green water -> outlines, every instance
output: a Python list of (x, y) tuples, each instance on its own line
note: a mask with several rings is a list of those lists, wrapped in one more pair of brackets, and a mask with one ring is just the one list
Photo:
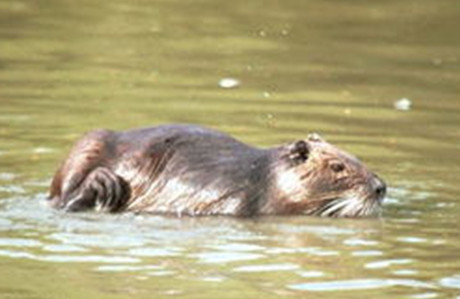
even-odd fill
[[(359, 1), (229, 1), (125, 0), (105, 1), (39, 0), (21, 1), (0, 1), (0, 298), (266, 298), (289, 297), (328, 298), (451, 298), (460, 297), (460, 244), (459, 237), (460, 117), (460, 4), (455, 0)], [(195, 123), (221, 130), (253, 145), (268, 146), (304, 137), (312, 131), (321, 133), (327, 140), (357, 155), (386, 180), (390, 187), (382, 219), (336, 220), (305, 217), (268, 217), (256, 219), (209, 218), (181, 219), (127, 215), (61, 214), (43, 205), (52, 173), (77, 137), (94, 128), (123, 129), (178, 122)], [(218, 83), (225, 77), (239, 80), (235, 88), (222, 88)], [(395, 102), (407, 98), (412, 104), (407, 111), (394, 108)]]

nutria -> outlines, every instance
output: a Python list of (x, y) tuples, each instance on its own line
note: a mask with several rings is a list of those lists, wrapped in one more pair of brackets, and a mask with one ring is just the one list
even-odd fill
[(332, 145), (315, 134), (303, 139), (280, 146), (264, 149), (249, 146), (223, 133), (194, 125), (166, 125), (157, 127), (118, 132), (103, 130), (92, 131), (78, 141), (53, 178), (50, 193), (51, 206), (68, 211), (95, 210), (113, 212), (125, 211), (179, 215), (221, 215), (250, 216), (272, 214), (300, 214), (339, 217), (350, 217), (374, 215), (379, 212), (386, 190), (385, 183), (356, 158)]

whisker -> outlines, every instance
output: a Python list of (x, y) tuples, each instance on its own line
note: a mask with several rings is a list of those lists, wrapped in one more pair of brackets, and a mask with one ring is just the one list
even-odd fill
[(371, 198), (363, 198), (358, 196), (350, 195), (345, 197), (335, 197), (331, 199), (322, 199), (323, 204), (320, 205), (317, 209), (309, 211), (309, 213), (319, 216), (328, 217), (349, 217), (368, 216), (377, 213), (379, 210), (379, 203)]
[(349, 206), (349, 199), (342, 199), (340, 198), (331, 202), (333, 203), (329, 205), (328, 208), (321, 213), (321, 216), (330, 216), (337, 212), (340, 214), (340, 211), (344, 209), (348, 204)]

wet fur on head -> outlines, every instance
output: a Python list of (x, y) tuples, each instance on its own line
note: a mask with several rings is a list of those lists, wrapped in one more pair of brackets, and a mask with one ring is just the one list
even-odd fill
[[(280, 169), (276, 170), (276, 185), (282, 195), (283, 200), (281, 204), (285, 207), (287, 213), (301, 210), (304, 214), (328, 217), (348, 217), (371, 216), (379, 213), (384, 195), (384, 184), (376, 175), (371, 172), (356, 158), (328, 143), (315, 133), (306, 140), (297, 141), (290, 146), (288, 151), (281, 159), (288, 162), (284, 165), (280, 165)], [(382, 185), (382, 191), (376, 191), (376, 185)]]

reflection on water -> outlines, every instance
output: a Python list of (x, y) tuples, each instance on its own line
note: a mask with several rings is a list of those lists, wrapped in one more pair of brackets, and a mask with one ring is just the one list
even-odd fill
[(391, 279), (387, 280), (383, 279), (355, 279), (357, 280), (343, 281), (324, 282), (316, 283), (307, 283), (295, 285), (290, 286), (291, 288), (299, 290), (314, 291), (338, 291), (357, 290), (374, 289), (378, 289), (393, 286), (404, 286), (416, 288), (435, 288), (434, 286), (416, 281), (412, 280), (398, 279)]
[[(65, 214), (45, 207), (43, 194), (38, 197), (4, 199), (0, 218), (9, 223), (2, 223), (3, 234), (0, 240), (0, 257), (16, 260), (28, 260), (56, 264), (65, 273), (76, 271), (100, 273), (105, 277), (117, 274), (129, 280), (150, 284), (160, 277), (164, 278), (161, 288), (155, 288), (155, 294), (159, 295), (171, 292), (175, 295), (187, 295), (189, 288), (215, 288), (211, 285), (221, 284), (224, 289), (235, 285), (241, 290), (254, 287), (260, 288), (260, 292), (275, 295), (294, 295), (298, 292), (307, 292), (335, 294), (348, 293), (352, 296), (378, 290), (383, 298), (386, 290), (398, 290), (403, 294), (418, 296), (443, 293), (442, 289), (458, 288), (458, 278), (453, 266), (446, 270), (445, 265), (430, 266), (431, 259), (426, 260), (426, 256), (432, 256), (432, 250), (451, 241), (438, 235), (434, 236), (411, 229), (414, 223), (402, 224), (390, 215), (387, 219), (326, 219), (307, 217), (265, 217), (254, 219), (238, 219), (225, 217), (209, 218), (177, 218), (128, 214), (116, 215), (106, 215), (93, 213)], [(453, 274), (437, 278), (429, 273), (449, 273)], [(87, 277), (81, 276), (76, 279), (86, 284)], [(149, 287), (140, 285), (140, 289)]]
[[(191, 1), (48, 1), (1, 1), (0, 6), (0, 259), (0, 297), (15, 298), (105, 298), (185, 297), (190, 298), (248, 298), (296, 296), (346, 298), (453, 298), (460, 295), (458, 216), (460, 126), (458, 25), (460, 20), (456, 1), (396, 1), (357, 3), (346, 1)], [(389, 194), (382, 219), (323, 219), (308, 217), (264, 217), (255, 219), (213, 218), (177, 218), (135, 215), (65, 214), (49, 209), (44, 203), (51, 175), (74, 140), (84, 132), (97, 127), (121, 129), (171, 122), (199, 123), (231, 133), (243, 141), (265, 147), (305, 136), (312, 131), (319, 132), (330, 141), (359, 156), (389, 183)]]

